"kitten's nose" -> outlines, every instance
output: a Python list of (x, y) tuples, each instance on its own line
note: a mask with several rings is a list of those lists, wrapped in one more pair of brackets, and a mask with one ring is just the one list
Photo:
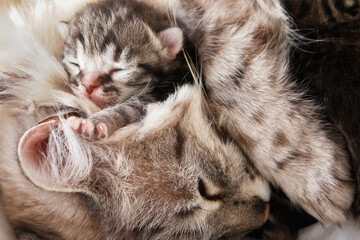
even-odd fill
[(101, 74), (102, 73), (93, 71), (94, 72), (88, 72), (84, 73), (81, 83), (84, 87), (85, 88), (85, 92), (90, 95), (91, 93), (92, 95), (93, 91), (99, 87), (100, 87), (101, 83), (100, 78), (101, 80)]
[(95, 89), (99, 87), (97, 86), (87, 86), (83, 84), (84, 88), (85, 88), (85, 92), (90, 95), (91, 94), (92, 94)]

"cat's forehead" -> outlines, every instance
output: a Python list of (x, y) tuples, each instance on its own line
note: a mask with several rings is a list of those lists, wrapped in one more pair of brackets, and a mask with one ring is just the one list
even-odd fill
[(114, 43), (107, 44), (102, 52), (98, 52), (86, 51), (86, 46), (79, 41), (77, 41), (76, 48), (76, 58), (78, 63), (83, 70), (90, 71), (101, 70), (105, 72), (110, 70), (110, 69), (115, 67), (124, 69), (133, 66), (137, 65), (139, 58), (133, 57), (130, 48), (126, 47), (120, 50), (117, 47)]
[(69, 44), (76, 42), (77, 40), (81, 41), (86, 48), (86, 51), (93, 52), (104, 52), (109, 44), (115, 44), (119, 49), (124, 48), (129, 45), (140, 47), (150, 42), (149, 33), (150, 26), (140, 18), (135, 16), (135, 14), (129, 9), (123, 6), (121, 8), (110, 11), (105, 11), (106, 9), (90, 8), (86, 11), (79, 13), (79, 15), (74, 17), (70, 23), (69, 31)]
[(72, 54), (76, 57), (80, 56), (84, 57), (105, 58), (113, 58), (117, 55), (127, 56), (128, 61), (132, 61), (136, 60), (136, 57), (143, 58), (155, 51), (156, 45), (155, 33), (152, 33), (150, 28), (144, 23), (138, 20), (132, 22), (117, 24), (109, 28), (108, 26), (103, 26), (102, 23), (93, 23), (92, 27), (74, 26), (71, 27), (69, 37), (66, 41), (65, 52)]

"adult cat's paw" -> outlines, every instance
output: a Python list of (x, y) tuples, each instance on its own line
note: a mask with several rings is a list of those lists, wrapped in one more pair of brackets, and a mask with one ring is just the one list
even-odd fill
[(317, 162), (308, 165), (307, 169), (298, 167), (298, 169), (293, 168), (286, 174), (289, 174), (286, 181), (284, 176), (282, 183), (279, 184), (291, 201), (300, 205), (310, 214), (322, 222), (343, 223), (350, 215), (350, 209), (355, 193), (355, 185), (351, 175), (350, 167), (346, 160), (340, 157), (333, 161), (329, 157), (327, 164)]
[(97, 123), (90, 120), (73, 116), (66, 120), (66, 122), (73, 131), (80, 134), (84, 137), (90, 139), (96, 140), (100, 140), (104, 139), (108, 137), (108, 129), (106, 125), (107, 124), (101, 123), (103, 122)]
[(355, 187), (353, 183), (337, 179), (331, 183), (326, 183), (330, 185), (326, 185), (325, 182), (319, 190), (318, 188), (318, 194), (314, 195), (310, 194), (304, 197), (305, 201), (302, 205), (306, 210), (322, 222), (328, 222), (341, 223), (345, 221), (350, 215), (350, 209), (354, 196), (355, 191)]

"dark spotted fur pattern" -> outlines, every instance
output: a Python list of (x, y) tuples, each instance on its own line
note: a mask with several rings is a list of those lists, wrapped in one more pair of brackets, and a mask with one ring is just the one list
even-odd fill
[[(285, 1), (285, 5), (294, 21), (295, 26), (304, 37), (294, 49), (294, 54), (291, 54), (291, 67), (294, 78), (299, 87), (307, 89), (306, 97), (314, 100), (322, 106), (321, 113), (326, 116), (326, 120), (334, 124), (344, 137), (350, 154), (355, 177), (357, 182), (356, 197), (352, 207), (352, 211), (355, 217), (359, 215), (359, 195), (360, 147), (359, 129), (360, 117), (358, 109), (360, 108), (359, 61), (360, 61), (359, 42), (360, 10), (359, 1), (322, 1), (291, 0)], [(269, 219), (262, 230), (252, 234), (262, 239), (296, 239), (298, 230), (316, 221), (299, 209), (294, 207), (287, 198), (277, 191), (273, 191), (272, 198), (270, 202), (272, 206)]]
[[(355, 191), (351, 173), (350, 162), (343, 139), (333, 126), (325, 124), (315, 102), (305, 99), (299, 88), (292, 82), (287, 65), (288, 54), (291, 38), (288, 18), (278, 1), (254, 1), (247, 5), (242, 2), (234, 1), (223, 2), (197, 0), (193, 1), (179, 1), (178, 5), (185, 10), (178, 13), (188, 26), (193, 26), (189, 34), (196, 44), (201, 60), (205, 86), (210, 108), (216, 125), (241, 147), (261, 173), (274, 185), (280, 187), (293, 203), (297, 203), (313, 216), (322, 221), (341, 222), (348, 217)], [(186, 10), (190, 6), (196, 6), (197, 11), (188, 13)]]

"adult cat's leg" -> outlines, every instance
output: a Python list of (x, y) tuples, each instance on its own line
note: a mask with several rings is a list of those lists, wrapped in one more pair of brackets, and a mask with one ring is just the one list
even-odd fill
[(246, 153), (261, 173), (276, 186), (280, 187), (293, 203), (299, 204), (308, 212), (320, 221), (341, 222), (346, 218), (354, 196), (354, 186), (348, 157), (341, 136), (323, 122), (315, 104), (310, 100), (304, 100), (303, 95), (291, 81), (288, 71), (287, 63), (291, 29), (279, 1), (245, 1), (185, 0), (178, 2), (177, 8), (181, 18), (186, 22), (190, 35), (197, 46), (201, 60), (209, 106), (217, 126), (235, 141)]

